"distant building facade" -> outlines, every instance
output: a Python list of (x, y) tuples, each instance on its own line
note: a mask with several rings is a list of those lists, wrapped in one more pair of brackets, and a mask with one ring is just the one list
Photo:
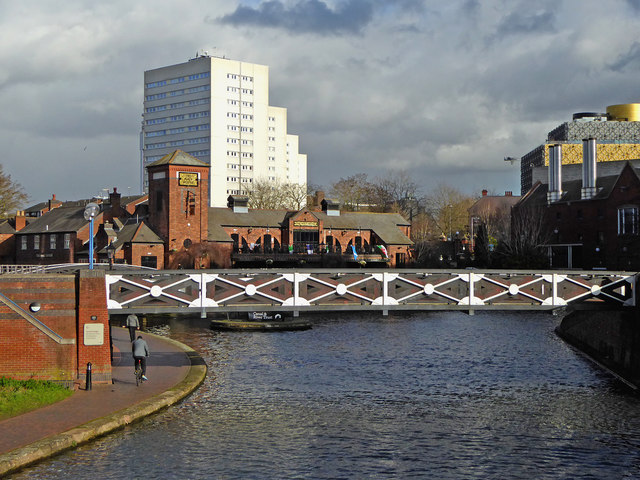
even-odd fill
[[(115, 223), (122, 230), (127, 221), (138, 222), (141, 217), (135, 218), (136, 209), (147, 200), (146, 195), (122, 198), (115, 188), (105, 203), (100, 199), (95, 199), (67, 202), (57, 202), (55, 207), (27, 222), (23, 212), (18, 212), (15, 223), (12, 260), (18, 264), (37, 264), (46, 265), (50, 264), (88, 262), (90, 230), (89, 222), (84, 218), (85, 207), (91, 201), (99, 203), (100, 212), (94, 219), (95, 260), (107, 261), (108, 257), (105, 247), (116, 240), (116, 233), (109, 235)], [(123, 241), (126, 236), (122, 235), (114, 253), (114, 261), (140, 265), (145, 263), (142, 251), (137, 255), (131, 255), (132, 243)], [(162, 247), (158, 257), (163, 260), (163, 244), (156, 235), (148, 246), (156, 249), (159, 243)], [(162, 268), (161, 262), (157, 267)]]
[(480, 226), (483, 225), (487, 228), (488, 233), (500, 240), (504, 237), (509, 237), (509, 233), (511, 221), (511, 208), (520, 200), (520, 196), (514, 196), (511, 191), (506, 191), (504, 196), (496, 195), (489, 195), (487, 190), (482, 190), (482, 196), (468, 209), (469, 219), (469, 248), (472, 253), (474, 252), (477, 234)]
[(599, 162), (622, 161), (627, 160), (640, 159), (640, 103), (607, 106), (607, 113), (582, 112), (574, 114), (571, 122), (566, 122), (557, 127), (548, 134), (547, 141), (521, 157), (521, 195), (526, 194), (535, 182), (533, 170), (537, 167), (549, 166), (549, 147), (558, 144), (562, 144), (562, 165), (580, 164), (582, 160), (582, 140), (593, 137), (597, 142), (597, 154)]
[[(602, 164), (596, 154), (600, 152), (594, 139), (586, 139), (583, 143), (583, 160), (580, 165), (563, 165), (561, 160), (564, 156), (561, 152), (566, 145), (556, 145), (551, 147), (548, 181), (537, 181), (529, 191), (513, 208), (513, 215), (525, 219), (519, 224), (536, 223), (536, 219), (530, 217), (534, 215), (541, 218), (545, 229), (539, 241), (547, 248), (550, 268), (559, 268), (625, 270), (640, 270), (640, 171), (630, 162), (607, 162), (607, 175), (598, 175), (598, 169)], [(574, 172), (565, 181), (562, 171), (581, 169), (581, 178)]]
[(209, 206), (224, 207), (229, 195), (248, 195), (255, 180), (307, 185), (307, 156), (299, 152), (299, 138), (289, 134), (287, 128), (287, 109), (269, 105), (269, 71), (267, 66), (220, 58), (202, 52), (188, 62), (149, 70), (144, 73), (144, 105), (141, 138), (141, 173), (143, 192), (149, 189), (146, 167), (178, 148), (210, 165)]

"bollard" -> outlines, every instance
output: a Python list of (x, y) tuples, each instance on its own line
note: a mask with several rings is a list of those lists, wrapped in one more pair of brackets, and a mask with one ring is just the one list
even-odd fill
[(92, 389), (92, 385), (91, 372), (92, 366), (91, 362), (87, 362), (86, 375), (86, 386), (85, 390), (90, 390)]

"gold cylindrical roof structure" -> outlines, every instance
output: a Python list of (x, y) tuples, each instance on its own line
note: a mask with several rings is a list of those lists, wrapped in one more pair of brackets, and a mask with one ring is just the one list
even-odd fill
[(631, 103), (629, 104), (624, 104), (614, 105), (608, 106), (606, 110), (609, 120), (618, 121), (640, 121), (640, 103)]

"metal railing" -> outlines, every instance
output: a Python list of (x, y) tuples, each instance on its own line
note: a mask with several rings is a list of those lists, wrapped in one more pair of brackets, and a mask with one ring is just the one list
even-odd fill
[(635, 306), (636, 273), (627, 272), (494, 271), (463, 270), (459, 271), (405, 269), (399, 270), (382, 270), (344, 269), (338, 270), (315, 269), (306, 271), (262, 270), (209, 270), (106, 273), (108, 309), (114, 313), (130, 310), (143, 313), (152, 313), (201, 311), (336, 310), (495, 310), (548, 310), (573, 304)]

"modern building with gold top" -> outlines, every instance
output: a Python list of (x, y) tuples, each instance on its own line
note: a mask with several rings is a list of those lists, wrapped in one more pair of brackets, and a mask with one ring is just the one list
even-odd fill
[(598, 162), (608, 162), (640, 159), (640, 103), (633, 103), (607, 106), (606, 113), (582, 112), (573, 114), (572, 122), (565, 122), (550, 132), (546, 142), (521, 157), (521, 195), (525, 194), (531, 189), (533, 182), (533, 168), (549, 165), (549, 147), (556, 145), (562, 145), (562, 165), (582, 164), (583, 150), (583, 140), (587, 138), (594, 138), (596, 142), (596, 153)]

